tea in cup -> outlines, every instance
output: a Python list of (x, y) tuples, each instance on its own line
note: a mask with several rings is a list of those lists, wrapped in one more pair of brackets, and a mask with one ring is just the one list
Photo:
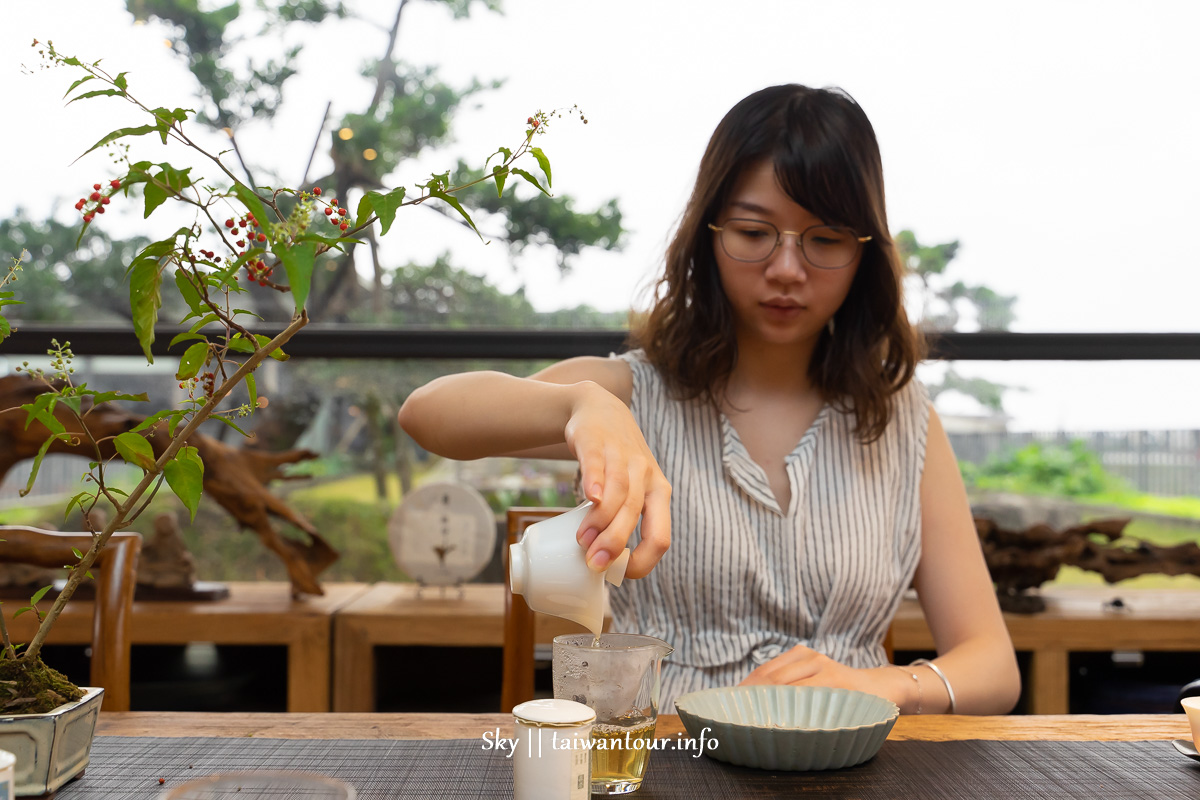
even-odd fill
[(604, 634), (595, 639), (585, 634), (556, 636), (553, 641), (553, 685), (555, 697), (584, 703), (597, 713), (591, 732), (591, 794), (623, 794), (637, 790), (642, 784), (653, 747), (661, 682), (661, 663), (674, 649), (665, 642), (653, 637), (629, 634)]

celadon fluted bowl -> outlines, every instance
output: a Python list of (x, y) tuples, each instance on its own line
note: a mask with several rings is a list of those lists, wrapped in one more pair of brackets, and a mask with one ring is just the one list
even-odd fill
[(691, 738), (698, 739), (704, 729), (705, 737), (718, 743), (703, 750), (709, 757), (732, 764), (766, 769), (796, 771), (827, 770), (853, 766), (867, 761), (879, 751), (899, 714), (897, 705), (886, 699), (859, 691), (823, 687), (763, 686), (729, 687), (696, 691), (677, 698), (674, 706)]

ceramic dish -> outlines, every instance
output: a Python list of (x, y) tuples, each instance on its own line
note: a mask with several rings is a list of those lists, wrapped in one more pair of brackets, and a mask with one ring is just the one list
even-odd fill
[(771, 686), (745, 686), (703, 690), (678, 697), (675, 708), (690, 736), (697, 739), (707, 726), (706, 737), (719, 743), (705, 750), (706, 755), (731, 764), (768, 769), (796, 771), (835, 769), (857, 765), (872, 758), (879, 750), (899, 715), (899, 707), (886, 699), (858, 691), (818, 687)]

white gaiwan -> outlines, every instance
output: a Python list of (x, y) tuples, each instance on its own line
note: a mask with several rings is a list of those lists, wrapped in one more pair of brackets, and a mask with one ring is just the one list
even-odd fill
[(603, 573), (591, 571), (586, 562), (586, 550), (577, 542), (576, 533), (593, 504), (589, 501), (566, 513), (527, 526), (521, 541), (510, 545), (509, 563), (510, 583), (513, 594), (521, 594), (532, 610), (578, 622), (597, 636), (602, 630), (604, 606), (604, 580), (617, 587), (623, 581), (630, 553), (627, 547)]

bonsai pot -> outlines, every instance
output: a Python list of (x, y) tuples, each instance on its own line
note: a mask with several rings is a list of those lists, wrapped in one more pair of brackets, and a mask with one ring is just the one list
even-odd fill
[(43, 714), (18, 714), (0, 717), (0, 749), (13, 753), (16, 757), (14, 783), (17, 796), (36, 796), (54, 792), (70, 780), (82, 774), (88, 763), (91, 745), (104, 689), (83, 687), (84, 698)]

